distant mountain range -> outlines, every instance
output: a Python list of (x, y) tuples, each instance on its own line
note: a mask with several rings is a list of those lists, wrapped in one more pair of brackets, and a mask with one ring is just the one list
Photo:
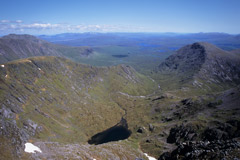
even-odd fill
[(0, 63), (2, 63), (22, 58), (24, 58), (36, 56), (56, 56), (72, 58), (76, 58), (89, 55), (92, 54), (92, 49), (88, 47), (72, 47), (61, 45), (59, 45), (53, 44), (30, 35), (21, 35), (11, 34), (0, 38)]
[(40, 38), (54, 43), (75, 46), (94, 46), (111, 45), (138, 46), (142, 44), (155, 45), (173, 47), (177, 47), (179, 48), (191, 43), (198, 42), (202, 41), (211, 43), (225, 50), (230, 50), (240, 48), (240, 43), (239, 39), (240, 35), (234, 35), (223, 33), (214, 32), (212, 33), (188, 33), (184, 34), (174, 33), (66, 33), (54, 35), (42, 35), (38, 37)]

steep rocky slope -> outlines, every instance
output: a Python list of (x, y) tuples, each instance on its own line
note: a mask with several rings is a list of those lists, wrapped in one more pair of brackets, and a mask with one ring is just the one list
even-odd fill
[(195, 44), (188, 45), (178, 50), (177, 53), (167, 58), (164, 62), (159, 65), (158, 70), (158, 74), (162, 75), (162, 79), (164, 82), (164, 79), (169, 82), (169, 78), (170, 79), (175, 82), (177, 86), (185, 84), (191, 84), (200, 88), (210, 88), (217, 85), (222, 86), (220, 85), (224, 83), (225, 88), (227, 85), (233, 86), (240, 83), (240, 57), (233, 53), (222, 50), (211, 44), (203, 42), (193, 43)]
[(240, 126), (239, 128), (240, 121), (239, 117), (240, 113), (239, 96), (240, 98), (239, 81), (240, 70), (239, 65), (240, 61), (238, 55), (224, 51), (210, 44), (201, 42), (188, 45), (178, 50), (176, 54), (169, 57), (164, 62), (160, 64), (156, 72), (152, 74), (161, 87), (163, 93), (157, 93), (149, 100), (151, 104), (151, 123), (154, 129), (152, 132), (146, 132), (146, 126), (140, 128), (139, 133), (142, 138), (140, 143), (141, 149), (162, 160), (170, 159), (174, 160), (181, 159), (185, 160), (200, 159), (232, 159), (240, 157)]
[(83, 56), (87, 56), (92, 53), (92, 49), (88, 47), (72, 47), (60, 45), (51, 44), (46, 41), (42, 40), (30, 35), (19, 35), (11, 34), (0, 38), (0, 63), (4, 63), (10, 61), (22, 58), (24, 58), (36, 56), (58, 56), (72, 58), (77, 58)]
[(171, 104), (166, 108), (161, 108), (161, 118), (166, 130), (160, 133), (162, 141), (170, 146), (169, 148), (164, 148), (165, 152), (159, 157), (160, 160), (167, 159), (190, 159), (223, 159), (223, 158), (228, 160), (240, 157), (240, 121), (239, 117), (240, 113), (239, 99), (240, 95), (239, 85), (237, 88), (232, 89), (216, 94), (210, 94), (199, 96), (200, 97), (192, 96), (191, 98), (183, 99), (177, 102)]
[[(85, 151), (83, 143), (87, 143), (88, 139), (95, 134), (111, 127), (118, 123), (123, 118), (127, 119), (125, 106), (121, 105), (125, 103), (123, 96), (126, 100), (126, 95), (138, 96), (152, 93), (158, 87), (150, 79), (137, 73), (134, 69), (129, 66), (121, 65), (119, 66), (98, 68), (75, 63), (63, 58), (49, 57), (37, 57), (33, 58), (23, 59), (7, 63), (0, 66), (0, 119), (1, 128), (0, 132), (1, 144), (1, 155), (9, 156), (13, 159), (22, 155), (25, 142), (45, 142), (44, 147), (51, 147), (51, 143), (56, 147), (55, 142), (59, 142), (58, 148), (66, 144), (78, 144), (84, 148), (79, 148), (79, 153)], [(119, 144), (118, 150), (123, 150), (116, 154), (111, 153), (117, 148), (109, 146), (109, 150), (99, 147), (98, 150), (102, 151), (102, 155), (111, 154), (122, 157), (129, 150), (131, 150), (127, 144)], [(92, 147), (85, 145), (87, 153), (81, 157), (86, 160), (91, 154)], [(131, 152), (136, 154), (127, 155), (133, 158), (134, 157), (142, 154), (136, 149)], [(131, 130), (133, 126), (130, 122), (129, 126)], [(51, 154), (54, 158), (54, 149)]]

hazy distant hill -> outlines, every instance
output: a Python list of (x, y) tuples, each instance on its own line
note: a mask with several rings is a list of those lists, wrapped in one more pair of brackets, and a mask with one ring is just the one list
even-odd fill
[(74, 58), (83, 56), (87, 56), (92, 53), (92, 49), (88, 47), (72, 47), (60, 45), (52, 44), (46, 41), (40, 39), (36, 37), (29, 35), (21, 35), (11, 34), (0, 38), (0, 63), (4, 63), (13, 60), (35, 56), (59, 56), (63, 57)]

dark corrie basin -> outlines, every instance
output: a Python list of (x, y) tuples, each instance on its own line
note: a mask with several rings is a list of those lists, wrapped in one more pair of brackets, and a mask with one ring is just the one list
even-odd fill
[(128, 126), (126, 120), (124, 119), (122, 119), (118, 124), (102, 132), (98, 133), (92, 137), (91, 138), (88, 142), (90, 144), (94, 144), (96, 145), (105, 143), (113, 141), (123, 140), (128, 138), (131, 134), (131, 132), (132, 131), (128, 130)]

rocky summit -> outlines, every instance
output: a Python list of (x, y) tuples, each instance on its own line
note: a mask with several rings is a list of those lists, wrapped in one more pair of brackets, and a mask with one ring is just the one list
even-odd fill
[[(199, 88), (211, 88), (215, 86), (219, 86), (223, 88), (227, 86), (233, 86), (240, 83), (240, 57), (236, 53), (225, 51), (209, 43), (203, 42), (197, 42), (199, 43), (194, 43), (181, 48), (177, 52), (177, 53), (170, 56), (163, 62), (158, 66), (158, 72), (159, 79), (163, 79), (162, 77), (167, 76), (165, 79), (170, 79), (181, 86), (185, 84), (191, 84)], [(159, 74), (163, 76), (159, 76)]]

